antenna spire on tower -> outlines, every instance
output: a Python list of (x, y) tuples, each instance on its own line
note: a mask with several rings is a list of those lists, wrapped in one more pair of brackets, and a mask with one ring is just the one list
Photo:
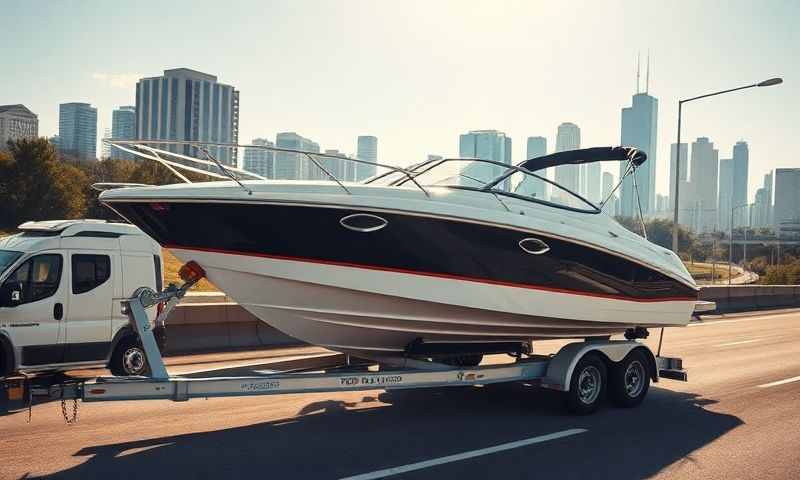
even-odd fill
[(640, 93), (640, 52), (637, 52), (637, 61), (636, 82), (636, 94)]

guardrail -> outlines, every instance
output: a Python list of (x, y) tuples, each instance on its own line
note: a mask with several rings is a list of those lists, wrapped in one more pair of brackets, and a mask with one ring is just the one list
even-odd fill
[[(209, 292), (190, 292), (172, 312), (166, 322), (168, 339), (165, 354), (175, 354), (205, 351), (299, 345), (304, 343), (286, 335), (261, 321), (223, 293)], [(800, 286), (728, 285), (722, 286), (706, 286), (701, 289), (700, 300), (716, 302), (716, 310), (708, 313), (726, 313), (800, 307)]]

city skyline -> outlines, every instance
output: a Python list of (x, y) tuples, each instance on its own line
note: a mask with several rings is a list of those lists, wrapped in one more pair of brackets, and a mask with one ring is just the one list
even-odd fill
[[(566, 120), (581, 126), (584, 146), (616, 145), (619, 141), (618, 111), (630, 99), (637, 52), (650, 50), (653, 62), (649, 88), (659, 98), (658, 157), (666, 159), (675, 136), (677, 99), (779, 76), (786, 78), (786, 84), (692, 103), (685, 108), (683, 133), (688, 139), (706, 135), (720, 145), (731, 145), (743, 137), (751, 144), (749, 190), (754, 193), (767, 171), (794, 165), (799, 140), (792, 132), (800, 111), (800, 66), (792, 60), (791, 46), (800, 43), (800, 35), (791, 22), (800, 12), (797, 2), (774, 2), (767, 8), (739, 1), (724, 10), (701, 4), (673, 8), (668, 5), (611, 2), (602, 5), (546, 4), (509, 4), (501, 10), (482, 3), (463, 8), (451, 3), (408, 2), (402, 5), (360, 3), (301, 6), (273, 1), (269, 15), (255, 21), (235, 15), (226, 29), (211, 37), (198, 37), (190, 44), (158, 41), (156, 33), (173, 28), (188, 4), (158, 4), (161, 13), (153, 19), (151, 9), (133, 5), (106, 5), (99, 3), (54, 4), (45, 11), (22, 2), (7, 10), (7, 27), (0, 34), (5, 45), (15, 45), (4, 63), (7, 71), (0, 94), (1, 104), (22, 103), (40, 116), (40, 136), (57, 134), (57, 105), (66, 101), (88, 101), (98, 108), (101, 132), (110, 125), (112, 108), (133, 103), (131, 86), (139, 79), (179, 65), (214, 73), (243, 92), (240, 138), (248, 139), (283, 131), (298, 131), (326, 146), (352, 145), (352, 139), (366, 130), (381, 139), (382, 162), (409, 166), (433, 151), (447, 158), (458, 154), (452, 138), (469, 129), (496, 128), (519, 140), (538, 133), (553, 144), (555, 126)], [(98, 32), (87, 37), (79, 24), (62, 20), (72, 15), (97, 19)], [(475, 54), (490, 53), (504, 71), (474, 69)], [(219, 19), (201, 3), (192, 7), (195, 22), (212, 24)], [(667, 193), (668, 164), (658, 162), (656, 193)], [(32, 21), (41, 26), (42, 34), (29, 42), (19, 43)], [(338, 72), (321, 83), (316, 75), (300, 75), (303, 68)], [(261, 4), (242, 2), (232, 7), (238, 12), (257, 13)], [(627, 28), (597, 34), (592, 30), (601, 24), (625, 24)], [(347, 29), (335, 28), (353, 18), (370, 19)], [(293, 33), (301, 26), (316, 33), (300, 40)], [(570, 35), (561, 40), (554, 33), (568, 24)], [(256, 46), (263, 62), (243, 53)], [(522, 161), (525, 149), (516, 148), (512, 161)], [(685, 33), (674, 39), (675, 24), (685, 25)], [(453, 34), (441, 35), (438, 26), (445, 24)], [(731, 36), (727, 25), (737, 24), (737, 36)], [(92, 51), (94, 55), (75, 57), (77, 51)], [(58, 82), (45, 71), (59, 70)], [(30, 57), (44, 60), (31, 67)], [(615, 166), (603, 165), (603, 170), (615, 172)], [(726, 52), (737, 52), (735, 63)], [(463, 35), (478, 30), (483, 36)], [(124, 24), (110, 20), (125, 17)], [(718, 49), (724, 39), (725, 53)]]

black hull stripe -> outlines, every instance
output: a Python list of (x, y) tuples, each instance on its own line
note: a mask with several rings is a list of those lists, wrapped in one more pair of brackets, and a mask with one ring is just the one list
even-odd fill
[(549, 287), (462, 276), (442, 273), (415, 271), (411, 270), (378, 266), (306, 258), (275, 255), (196, 247), (189, 247), (177, 245), (162, 245), (166, 248), (195, 251), (243, 256), (326, 265), (414, 275), (472, 282), (557, 293), (645, 303), (675, 302), (696, 301), (696, 297), (685, 297), (645, 298), (639, 299), (615, 295), (571, 290)]

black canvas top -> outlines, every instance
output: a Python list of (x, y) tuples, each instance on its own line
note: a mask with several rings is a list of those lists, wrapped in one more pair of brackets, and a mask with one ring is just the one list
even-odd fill
[(555, 153), (548, 155), (537, 157), (523, 161), (517, 166), (533, 171), (560, 165), (591, 163), (599, 161), (632, 161), (635, 166), (638, 166), (645, 162), (647, 157), (645, 153), (635, 148), (627, 147), (596, 147), (592, 148), (580, 149)]

